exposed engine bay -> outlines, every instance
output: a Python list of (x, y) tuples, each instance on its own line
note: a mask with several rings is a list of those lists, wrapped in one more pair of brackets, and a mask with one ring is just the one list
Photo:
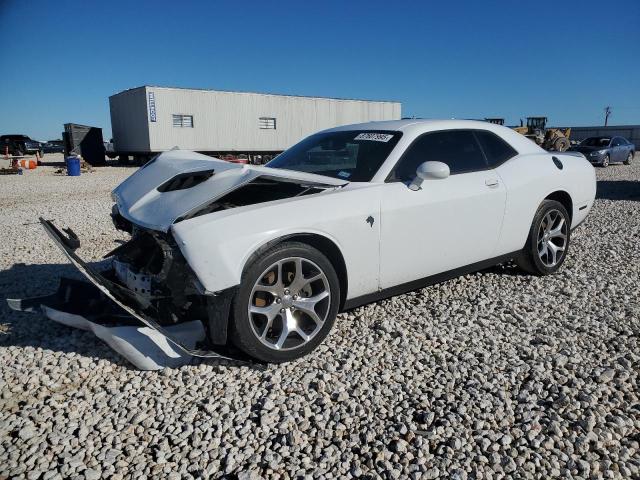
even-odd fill
[(162, 325), (169, 325), (177, 323), (184, 318), (204, 318), (199, 307), (206, 308), (202, 299), (202, 289), (198, 289), (197, 279), (193, 276), (180, 251), (170, 235), (134, 228), (133, 227), (131, 240), (121, 245), (107, 254), (104, 258), (112, 258), (115, 276), (121, 284), (136, 294), (140, 302), (157, 311), (157, 320)]
[(178, 218), (176, 222), (219, 211), (249, 205), (318, 193), (328, 188), (316, 185), (307, 185), (294, 182), (259, 177), (258, 179), (254, 180), (216, 200), (194, 210), (183, 216)]

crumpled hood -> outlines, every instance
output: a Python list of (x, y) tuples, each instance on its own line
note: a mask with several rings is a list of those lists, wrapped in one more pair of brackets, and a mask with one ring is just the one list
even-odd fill
[[(319, 175), (260, 166), (236, 164), (217, 159), (193, 152), (182, 150), (174, 150), (162, 154), (153, 161), (142, 167), (113, 190), (113, 195), (121, 215), (135, 224), (142, 227), (167, 232), (177, 218), (222, 196), (259, 177), (298, 182), (302, 184), (338, 187), (347, 184), (347, 181)], [(175, 177), (187, 174), (208, 171), (212, 173), (210, 177), (193, 186), (169, 191), (157, 190)]]

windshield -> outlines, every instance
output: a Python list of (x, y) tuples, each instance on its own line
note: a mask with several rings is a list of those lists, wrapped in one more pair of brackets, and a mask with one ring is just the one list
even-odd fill
[(606, 147), (609, 145), (611, 138), (609, 137), (590, 137), (581, 142), (581, 145), (585, 146), (600, 147)]
[(393, 149), (403, 133), (396, 131), (385, 131), (355, 130), (329, 132), (312, 135), (285, 151), (266, 165), (268, 167), (318, 174), (355, 182), (366, 182), (370, 181)]

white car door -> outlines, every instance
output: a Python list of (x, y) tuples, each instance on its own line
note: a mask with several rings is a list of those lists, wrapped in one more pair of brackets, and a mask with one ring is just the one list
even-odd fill
[[(427, 277), (492, 258), (498, 242), (505, 210), (506, 190), (495, 170), (490, 169), (474, 132), (470, 130), (449, 130), (428, 133), (421, 136), (409, 147), (390, 176), (381, 201), (381, 223), (380, 288), (384, 289)], [(414, 178), (416, 167), (425, 161), (441, 161), (450, 166), (451, 174), (447, 179), (425, 179), (420, 190), (415, 191), (408, 188), (407, 183)]]

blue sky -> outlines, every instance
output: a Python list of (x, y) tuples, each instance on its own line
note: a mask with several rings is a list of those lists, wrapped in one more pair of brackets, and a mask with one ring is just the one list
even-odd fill
[(337, 97), (398, 100), (403, 103), (403, 115), (433, 118), (462, 118), (505, 117), (510, 125), (529, 115), (546, 115), (554, 125), (597, 125), (603, 123), (603, 108), (609, 104), (613, 109), (610, 124), (640, 124), (640, 0), (537, 3), (513, 1), (361, 1), (279, 1), (131, 1), (0, 0), (0, 53), (3, 63), (0, 79), (0, 133), (25, 133), (39, 140), (58, 138), (66, 121), (103, 127), (106, 139), (110, 136), (109, 95), (143, 84)]

